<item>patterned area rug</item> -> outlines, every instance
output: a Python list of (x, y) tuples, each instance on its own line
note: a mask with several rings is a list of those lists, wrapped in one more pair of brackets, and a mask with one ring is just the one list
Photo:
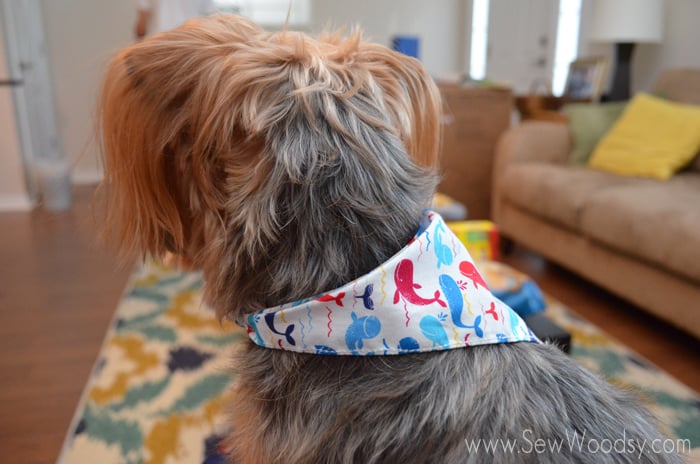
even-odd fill
[[(201, 300), (202, 275), (195, 272), (182, 272), (151, 262), (138, 269), (131, 278), (78, 407), (58, 462), (62, 464), (163, 463), (224, 463), (217, 451), (217, 443), (225, 428), (224, 406), (232, 379), (228, 372), (231, 353), (246, 336), (243, 331), (231, 325), (220, 326)], [(548, 298), (547, 315), (572, 333), (571, 355), (586, 366), (608, 378), (612, 383), (634, 391), (664, 424), (670, 436), (687, 439), (695, 446), (700, 446), (700, 396), (570, 311), (557, 301)], [(493, 281), (503, 276), (492, 276)]]

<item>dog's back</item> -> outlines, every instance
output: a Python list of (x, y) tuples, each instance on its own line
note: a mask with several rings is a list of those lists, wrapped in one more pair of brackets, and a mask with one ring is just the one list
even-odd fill
[(663, 453), (664, 438), (654, 426), (651, 418), (631, 396), (605, 383), (551, 346), (521, 343), (478, 347), (462, 350), (379, 358), (329, 357), (275, 352), (257, 347), (248, 347), (236, 360), (240, 398), (247, 398), (232, 404), (234, 432), (229, 441), (242, 462), (344, 463), (593, 463), (682, 462), (676, 455)]

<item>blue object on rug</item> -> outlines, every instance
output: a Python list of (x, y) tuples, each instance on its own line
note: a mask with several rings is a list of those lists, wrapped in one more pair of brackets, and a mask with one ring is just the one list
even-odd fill
[(502, 301), (508, 305), (523, 318), (542, 311), (546, 308), (546, 303), (543, 294), (535, 282), (531, 280), (527, 280), (514, 289), (503, 290), (491, 289), (493, 294)]

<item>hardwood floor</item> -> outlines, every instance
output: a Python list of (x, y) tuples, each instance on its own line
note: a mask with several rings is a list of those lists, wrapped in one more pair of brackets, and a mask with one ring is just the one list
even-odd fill
[(513, 252), (503, 258), (504, 262), (530, 275), (546, 293), (554, 297), (585, 318), (653, 363), (695, 390), (700, 392), (700, 341), (650, 315), (633, 305), (588, 282), (565, 269), (520, 246), (516, 246)]
[(75, 204), (72, 210), (60, 213), (37, 211), (29, 213), (0, 213), (0, 449), (5, 462), (46, 463), (55, 461), (77, 403), (131, 269), (131, 264), (118, 269), (115, 255), (96, 244), (96, 226), (93, 221), (90, 206), (93, 187), (75, 189)]
[[(128, 264), (119, 268), (114, 254), (96, 245), (96, 227), (89, 207), (94, 188), (82, 187), (74, 190), (75, 206), (65, 214), (36, 211), (29, 213), (0, 213), (0, 452), (6, 461), (28, 464), (55, 462), (71, 419), (132, 266)], [(695, 389), (700, 391), (700, 342), (660, 323), (650, 316), (526, 250), (517, 249), (504, 261), (534, 277), (544, 290)]]

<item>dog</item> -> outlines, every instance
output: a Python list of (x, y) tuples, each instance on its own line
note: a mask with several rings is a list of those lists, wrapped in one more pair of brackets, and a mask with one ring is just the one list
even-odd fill
[[(230, 405), (231, 434), (224, 440), (232, 463), (518, 463), (680, 462), (678, 454), (662, 452), (663, 437), (653, 419), (630, 395), (607, 384), (552, 346), (541, 343), (502, 305), (472, 319), (471, 326), (461, 319), (468, 309), (462, 300), (467, 293), (491, 301), (477, 270), (460, 280), (442, 271), (457, 264), (439, 218), (426, 212), (438, 181), (441, 94), (419, 61), (362, 39), (358, 31), (323, 34), (317, 38), (287, 30), (274, 34), (243, 18), (226, 14), (194, 20), (124, 49), (110, 61), (102, 89), (99, 116), (105, 172), (105, 229), (113, 242), (127, 253), (160, 256), (173, 252), (205, 274), (205, 299), (220, 317), (238, 321), (252, 337), (235, 357), (235, 401)], [(322, 313), (313, 315), (322, 331), (318, 337), (337, 337), (331, 347), (315, 341), (314, 352), (300, 351), (312, 336), (302, 317), (290, 324), (292, 311), (313, 303)], [(427, 291), (412, 280), (418, 272), (413, 266), (435, 247), (437, 291)], [(388, 324), (379, 314), (392, 314), (378, 303), (397, 307), (397, 340), (378, 335)], [(512, 332), (495, 334), (491, 343), (475, 345), (487, 327), (511, 319)], [(379, 276), (376, 285), (368, 284), (352, 294), (331, 291), (352, 288), (368, 275)], [(409, 248), (419, 254), (416, 260), (395, 258)], [(348, 330), (339, 330), (335, 317), (346, 317)], [(411, 319), (416, 323), (410, 337), (401, 335)], [(486, 440), (502, 440), (501, 446), (487, 450)], [(455, 274), (474, 264), (466, 257)], [(425, 218), (434, 230), (425, 236)]]

